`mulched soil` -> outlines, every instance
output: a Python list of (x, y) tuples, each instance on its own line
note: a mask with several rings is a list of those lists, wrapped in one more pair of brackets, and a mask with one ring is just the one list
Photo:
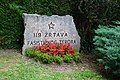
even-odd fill
[(97, 67), (96, 69), (96, 63), (95, 65), (96, 61), (94, 60), (96, 60), (95, 56), (85, 54), (81, 54), (81, 58), (80, 62), (76, 63), (76, 62), (67, 63), (63, 63), (60, 65), (56, 63), (46, 64), (47, 65), (56, 70), (61, 71), (71, 71), (77, 69), (81, 71), (84, 71), (86, 69), (90, 69), (94, 71), (96, 71)]

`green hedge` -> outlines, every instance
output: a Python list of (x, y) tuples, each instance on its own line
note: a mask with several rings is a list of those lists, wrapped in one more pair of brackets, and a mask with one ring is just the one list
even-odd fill
[(0, 47), (9, 48), (13, 48), (18, 47), (17, 43), (18, 45), (17, 41), (21, 36), (22, 32), (23, 34), (23, 29), (24, 29), (22, 25), (22, 18), (20, 14), (15, 10), (11, 9), (8, 3), (7, 2), (5, 3), (0, 4)]
[(43, 15), (54, 15), (52, 14), (61, 15), (65, 15), (70, 13), (70, 9), (69, 4), (67, 1), (53, 0), (0, 0), (0, 48), (18, 48), (22, 46), (23, 42), (23, 36), (24, 28), (22, 16), (23, 13), (35, 13)]

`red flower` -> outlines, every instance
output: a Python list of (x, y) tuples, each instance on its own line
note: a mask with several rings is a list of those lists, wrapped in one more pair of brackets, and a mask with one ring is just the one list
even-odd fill
[(41, 51), (41, 52), (48, 53), (54, 55), (64, 55), (65, 52), (66, 54), (66, 52), (71, 55), (75, 54), (74, 53), (74, 50), (72, 46), (69, 44), (65, 43), (57, 44), (59, 43), (55, 43), (45, 42), (47, 43), (43, 43), (42, 45), (35, 45), (34, 48)]
[(54, 49), (52, 53), (53, 55), (57, 55), (59, 53), (58, 49)]

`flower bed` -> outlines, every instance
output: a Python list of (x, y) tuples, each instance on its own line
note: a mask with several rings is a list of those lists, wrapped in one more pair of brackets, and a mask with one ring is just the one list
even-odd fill
[(61, 64), (62, 62), (66, 62), (69, 63), (73, 61), (78, 62), (80, 59), (80, 53), (79, 52), (75, 52), (73, 48), (70, 44), (66, 43), (61, 43), (63, 44), (54, 43), (46, 42), (41, 45), (36, 45), (31, 48), (26, 49), (25, 51), (25, 55), (29, 57), (34, 58), (37, 60), (39, 60), (43, 62), (44, 63), (50, 63), (55, 62)]

